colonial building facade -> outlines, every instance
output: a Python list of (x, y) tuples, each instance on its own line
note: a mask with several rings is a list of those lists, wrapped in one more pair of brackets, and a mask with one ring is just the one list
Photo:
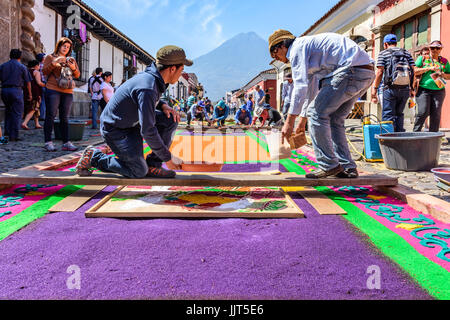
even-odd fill
[[(448, 0), (341, 0), (322, 17), (300, 36), (313, 35), (326, 32), (335, 32), (349, 37), (359, 44), (375, 61), (383, 48), (383, 39), (385, 35), (391, 33), (396, 34), (399, 40), (399, 46), (408, 50), (415, 58), (425, 45), (434, 40), (441, 40), (444, 45), (443, 56), (450, 58), (450, 6)], [(377, 115), (381, 118), (381, 107), (370, 102), (371, 98), (369, 91), (365, 98), (364, 113)], [(450, 129), (450, 97), (447, 96), (444, 106), (441, 127)], [(271, 62), (278, 72), (277, 88), (280, 88), (285, 74), (290, 66), (275, 61)], [(407, 110), (406, 116), (414, 117), (414, 112)], [(280, 100), (280, 94), (277, 94), (278, 100)]]
[[(113, 75), (112, 81), (117, 86), (137, 73), (143, 71), (155, 58), (134, 42), (81, 0), (0, 0), (0, 40), (2, 44), (0, 48), (0, 63), (6, 62), (9, 58), (9, 51), (14, 48), (20, 48), (23, 52), (22, 62), (26, 63), (30, 60), (34, 59), (37, 54), (42, 52), (48, 54), (52, 53), (58, 39), (64, 36), (69, 38), (74, 42), (72, 56), (77, 60), (81, 73), (80, 78), (76, 80), (77, 86), (74, 93), (74, 102), (71, 116), (89, 116), (90, 106), (90, 99), (87, 95), (87, 81), (96, 67), (102, 67), (104, 71), (110, 71)], [(189, 85), (198, 86), (198, 80), (192, 75), (193, 80), (188, 85), (188, 79), (181, 79), (176, 86), (173, 96), (177, 98), (187, 96), (189, 92)], [(0, 121), (4, 118), (1, 110), (3, 104), (0, 99)]]

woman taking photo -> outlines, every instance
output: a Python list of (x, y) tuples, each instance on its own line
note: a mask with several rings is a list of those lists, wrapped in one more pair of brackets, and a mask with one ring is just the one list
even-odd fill
[(44, 126), (45, 145), (44, 148), (48, 151), (57, 151), (52, 141), (52, 134), (55, 116), (59, 109), (60, 129), (63, 142), (62, 151), (76, 151), (78, 148), (73, 145), (68, 139), (69, 133), (68, 120), (73, 100), (73, 90), (75, 86), (73, 79), (80, 77), (80, 72), (75, 59), (71, 57), (72, 47), (72, 41), (64, 37), (57, 42), (53, 54), (47, 55), (44, 61), (43, 73), (47, 78), (45, 101), (46, 103), (46, 114)]
[(440, 127), (442, 107), (444, 99), (446, 94), (445, 89), (445, 84), (446, 80), (450, 80), (450, 62), (440, 55), (443, 47), (441, 41), (434, 41), (429, 45), (430, 51), (430, 56), (424, 55), (419, 56), (416, 62), (416, 77), (421, 76), (416, 98), (418, 110), (414, 126), (414, 132), (420, 132), (428, 115), (430, 118), (429, 132), (438, 132)]

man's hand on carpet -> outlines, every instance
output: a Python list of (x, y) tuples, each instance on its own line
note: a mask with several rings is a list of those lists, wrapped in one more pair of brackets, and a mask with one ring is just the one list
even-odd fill
[(166, 163), (167, 167), (171, 170), (181, 170), (182, 168), (182, 166), (183, 160), (173, 155), (172, 154), (172, 159), (167, 162)]
[(180, 122), (180, 116), (179, 112), (176, 111), (168, 105), (167, 104), (163, 104), (162, 106), (162, 110), (167, 117), (168, 118), (170, 118), (171, 115), (173, 115), (174, 121), (178, 123)]

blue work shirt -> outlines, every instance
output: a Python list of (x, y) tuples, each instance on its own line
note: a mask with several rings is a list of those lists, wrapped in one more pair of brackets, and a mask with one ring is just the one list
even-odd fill
[(250, 100), (248, 100), (246, 106), (247, 111), (251, 114), (253, 113), (253, 102)]
[(0, 80), (2, 84), (2, 87), (15, 87), (20, 88), (24, 87), (24, 84), (30, 82), (32, 80), (29, 72), (27, 68), (17, 60), (12, 59), (7, 62), (0, 65)]
[(296, 115), (306, 116), (307, 108), (317, 95), (319, 90), (319, 81), (332, 76), (350, 67), (361, 66), (371, 64), (375, 62), (368, 54), (353, 41), (349, 38), (335, 33), (325, 33), (317, 35), (298, 37), (294, 41), (287, 53), (287, 57), (291, 64), (293, 82), (294, 86), (290, 102), (291, 103), (289, 114)]
[(124, 136), (123, 130), (140, 126), (141, 135), (155, 154), (164, 162), (171, 160), (171, 153), (160, 136), (156, 127), (156, 108), (162, 94), (167, 87), (155, 64), (153, 63), (144, 71), (134, 76), (119, 87), (106, 106), (100, 117), (102, 133), (118, 139)]
[(249, 116), (249, 124), (253, 123), (252, 122), (252, 116), (244, 106), (244, 108), (240, 107), (235, 116), (235, 121), (238, 125), (240, 123), (244, 124), (243, 122), (247, 116), (248, 118)]
[[(224, 120), (228, 117), (229, 113), (229, 107), (222, 101), (221, 101), (215, 106), (214, 111), (214, 120), (218, 120), (219, 121)], [(221, 111), (219, 108), (219, 107), (223, 109)]]

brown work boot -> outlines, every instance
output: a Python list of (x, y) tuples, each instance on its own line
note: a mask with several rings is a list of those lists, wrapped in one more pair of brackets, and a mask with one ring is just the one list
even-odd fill
[(339, 164), (336, 168), (326, 171), (327, 170), (319, 169), (314, 171), (310, 173), (306, 174), (306, 178), (313, 179), (318, 179), (336, 175), (340, 173), (344, 170), (342, 166), (340, 165)]
[(341, 172), (336, 175), (336, 177), (341, 178), (347, 178), (354, 179), (359, 177), (359, 174), (356, 168), (348, 168), (346, 169), (345, 169)]
[(176, 172), (171, 170), (167, 170), (163, 168), (149, 167), (149, 169), (146, 177), (151, 178), (159, 178), (166, 179), (175, 178), (176, 176)]

